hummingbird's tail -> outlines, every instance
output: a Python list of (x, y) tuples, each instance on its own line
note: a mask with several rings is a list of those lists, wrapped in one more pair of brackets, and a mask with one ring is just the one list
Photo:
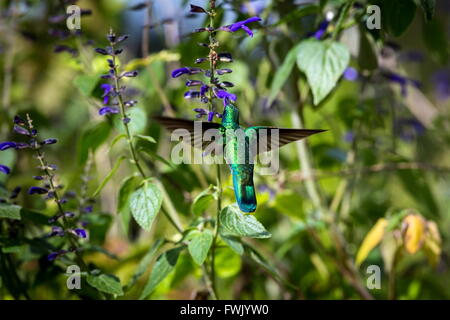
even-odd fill
[(239, 207), (241, 211), (249, 213), (250, 212), (255, 212), (257, 204), (255, 190), (253, 182), (253, 176), (248, 177), (240, 175), (236, 173), (233, 173), (233, 181), (235, 196)]

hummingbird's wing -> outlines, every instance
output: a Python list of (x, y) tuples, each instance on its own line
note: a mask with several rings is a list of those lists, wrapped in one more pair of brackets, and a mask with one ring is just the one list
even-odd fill
[[(255, 126), (253, 127), (249, 127), (244, 130), (249, 138), (249, 143), (257, 143), (258, 149), (257, 153), (260, 153), (264, 151), (269, 151), (275, 148), (279, 148), (289, 143), (303, 139), (314, 134), (326, 131), (326, 130), (297, 129), (259, 126)], [(260, 139), (265, 136), (266, 142), (266, 148), (260, 148)], [(278, 134), (278, 140), (276, 135)]]
[(201, 122), (201, 130), (195, 130), (195, 125), (194, 121), (176, 118), (159, 116), (154, 118), (159, 124), (163, 126), (172, 133), (173, 132), (178, 129), (183, 129), (187, 130), (190, 139), (187, 139), (193, 147), (201, 147), (202, 150), (205, 150), (208, 146), (208, 150), (214, 150), (214, 146), (210, 145), (217, 142), (216, 140), (208, 141), (204, 140), (204, 135), (207, 130), (212, 129), (220, 130), (224, 127), (220, 124), (211, 122), (207, 122), (195, 121), (197, 122)]

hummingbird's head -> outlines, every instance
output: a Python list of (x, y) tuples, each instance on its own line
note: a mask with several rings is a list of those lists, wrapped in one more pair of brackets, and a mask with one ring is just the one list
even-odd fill
[(238, 108), (231, 104), (227, 104), (224, 111), (222, 121), (223, 124), (229, 123), (230, 124), (239, 124), (239, 112)]

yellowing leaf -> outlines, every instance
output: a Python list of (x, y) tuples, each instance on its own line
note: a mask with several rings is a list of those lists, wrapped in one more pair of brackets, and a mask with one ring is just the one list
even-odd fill
[(403, 223), (404, 233), (403, 238), (404, 242), (404, 246), (407, 252), (411, 254), (415, 253), (422, 247), (425, 233), (425, 221), (420, 215), (416, 214), (409, 214), (404, 218)]
[(362, 262), (366, 259), (368, 255), (372, 250), (374, 248), (379, 244), (383, 237), (388, 221), (381, 217), (368, 233), (364, 239), (358, 251), (356, 258), (356, 266), (360, 266)]
[(438, 228), (436, 223), (432, 221), (428, 221), (426, 225), (426, 229), (424, 247), (425, 252), (431, 265), (435, 266), (439, 262), (441, 253), (441, 239)]

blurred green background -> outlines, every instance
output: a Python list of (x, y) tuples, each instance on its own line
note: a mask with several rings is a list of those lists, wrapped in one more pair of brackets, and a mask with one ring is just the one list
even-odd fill
[[(289, 50), (316, 30), (328, 14), (338, 15), (346, 1), (238, 0), (218, 2), (217, 25), (226, 25), (258, 14), (264, 21), (251, 26), (256, 35), (252, 39), (243, 32), (217, 34), (221, 52), (233, 54), (232, 73), (222, 78), (235, 84), (229, 91), (236, 94), (243, 126), (264, 125), (328, 129), (326, 133), (311, 137), (306, 144), (291, 144), (281, 149), (279, 174), (266, 176), (255, 175), (258, 198), (257, 218), (272, 235), (272, 239), (246, 240), (263, 255), (271, 267), (248, 255), (239, 255), (225, 245), (217, 250), (216, 265), (220, 298), (249, 299), (359, 299), (366, 290), (375, 298), (424, 299), (450, 299), (449, 241), (450, 213), (449, 147), (450, 143), (450, 73), (449, 58), (450, 6), (447, 1), (437, 0), (434, 19), (427, 22), (420, 5), (413, 12), (411, 22), (400, 35), (385, 29), (368, 31), (361, 20), (367, 5), (384, 1), (359, 1), (351, 10), (339, 38), (351, 54), (350, 67), (358, 72), (358, 79), (342, 77), (332, 92), (319, 104), (315, 106), (304, 74), (295, 66), (281, 89), (272, 96), (275, 74), (284, 63)], [(143, 165), (163, 183), (181, 221), (186, 226), (193, 221), (192, 204), (197, 195), (215, 181), (215, 167), (206, 165), (170, 165), (154, 156), (170, 159), (170, 137), (150, 116), (163, 114), (194, 120), (193, 108), (202, 106), (201, 102), (184, 99), (184, 80), (170, 78), (171, 70), (184, 66), (193, 66), (194, 59), (207, 56), (207, 49), (196, 44), (206, 41), (206, 34), (191, 32), (205, 25), (206, 16), (189, 14), (189, 2), (180, 0), (153, 1), (150, 10), (138, 1), (78, 1), (77, 5), (92, 12), (81, 17), (81, 35), (65, 35), (65, 1), (2, 1), (0, 6), (0, 84), (2, 103), (0, 125), (1, 141), (14, 139), (11, 131), (13, 115), (30, 113), (42, 138), (55, 137), (60, 143), (46, 149), (46, 157), (58, 166), (58, 179), (66, 189), (79, 192), (86, 163), (92, 163), (87, 193), (91, 195), (127, 148), (123, 140), (111, 146), (115, 136), (123, 130), (119, 118), (98, 116), (102, 95), (100, 76), (108, 71), (105, 57), (95, 53), (94, 48), (106, 46), (106, 35), (111, 27), (118, 34), (130, 34), (119, 60), (125, 69), (139, 71), (139, 76), (125, 80), (128, 95), (140, 102), (129, 111), (133, 133), (152, 136), (158, 141), (143, 146), (149, 153)], [(89, 243), (97, 249), (85, 254), (85, 260), (127, 283), (144, 255), (157, 238), (179, 239), (161, 213), (148, 233), (129, 223), (130, 213), (118, 205), (118, 192), (123, 179), (130, 174), (131, 167), (123, 164), (97, 197)], [(10, 253), (30, 296), (36, 299), (71, 299), (79, 297), (65, 288), (65, 269), (61, 263), (50, 263), (30, 245), (21, 244)], [(150, 299), (183, 299), (200, 298), (205, 289), (201, 271), (186, 251), (181, 254), (175, 270), (158, 287)], [(33, 185), (32, 175), (36, 175), (36, 162), (28, 151), (7, 150), (0, 153), (0, 162), (13, 168), (11, 175), (0, 174), (0, 182), (8, 191), (19, 185), (25, 188)], [(360, 266), (353, 262), (365, 237), (380, 218), (398, 222), (379, 239), (375, 236)], [(51, 216), (56, 206), (22, 192), (17, 200), (23, 208)], [(357, 284), (366, 287), (368, 265), (378, 265), (381, 269), (381, 289), (357, 290)], [(229, 171), (223, 166), (223, 206), (235, 203)], [(441, 239), (433, 238), (438, 248), (428, 254), (426, 224), (435, 222)], [(400, 247), (394, 266), (389, 258), (388, 234), (391, 230)], [(27, 238), (40, 237), (49, 226), (34, 227), (32, 222), (25, 220)], [(132, 299), (139, 297), (150, 267), (136, 286), (121, 298)], [(392, 73), (421, 83), (406, 80), (406, 93), (401, 92), (401, 85), (385, 75)], [(202, 215), (214, 217), (214, 203), (210, 203)], [(12, 299), (7, 287), (1, 285), (1, 298)], [(408, 250), (407, 227), (416, 237)], [(416, 225), (404, 219), (412, 214), (421, 219)], [(326, 31), (329, 37), (337, 24), (335, 18)], [(196, 0), (194, 4), (208, 8), (207, 1)]]

